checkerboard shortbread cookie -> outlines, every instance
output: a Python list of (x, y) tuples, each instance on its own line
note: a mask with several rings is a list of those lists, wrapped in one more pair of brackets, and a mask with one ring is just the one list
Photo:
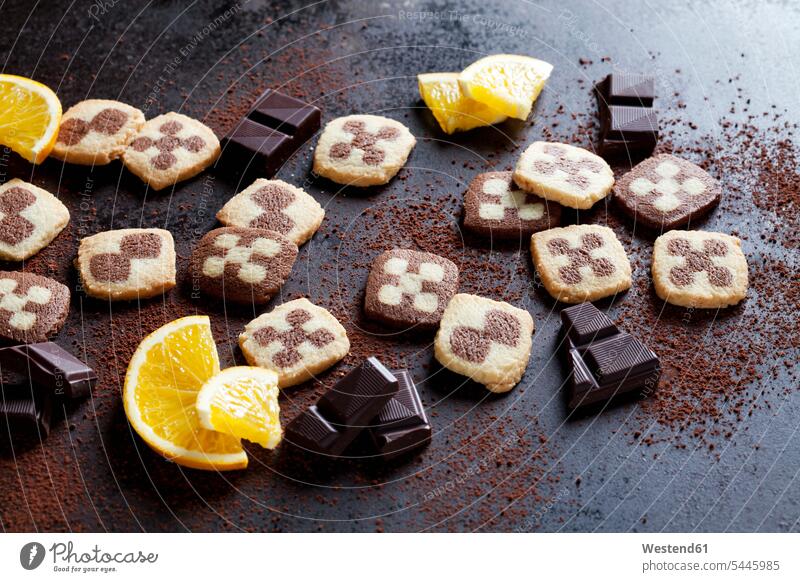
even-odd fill
[(522, 189), (571, 208), (580, 209), (587, 209), (606, 196), (614, 185), (614, 177), (610, 166), (600, 157), (584, 149), (566, 144), (549, 142), (535, 142), (527, 148), (518, 161), (513, 174), (513, 179)]
[(67, 162), (85, 165), (105, 165), (122, 156), (125, 149), (145, 123), (145, 116), (140, 110), (124, 103), (112, 100), (90, 99), (78, 103), (69, 108), (62, 118), (58, 137), (51, 153), (53, 157)]
[(664, 300), (678, 306), (702, 308), (719, 308), (735, 305), (745, 298), (748, 287), (748, 267), (739, 238), (718, 232), (672, 230), (656, 239), (653, 253), (652, 272), (656, 294)]
[(436, 358), (443, 366), (486, 386), (488, 390), (498, 393), (510, 391), (520, 380), (527, 366), (531, 350), (534, 325), (531, 315), (526, 311), (508, 304), (469, 294), (456, 294), (446, 306), (434, 344)]
[(239, 344), (249, 364), (274, 370), (278, 374), (279, 387), (283, 388), (302, 383), (335, 364), (349, 352), (350, 344), (345, 329), (333, 315), (325, 309), (313, 304), (307, 298), (301, 298), (283, 304), (268, 313), (263, 314), (249, 323), (239, 337)]
[(385, 251), (373, 261), (367, 284), (365, 298), (365, 311), (368, 316), (392, 326), (403, 328), (431, 328), (437, 325), (447, 304), (458, 288), (459, 274), (457, 266), (450, 260), (431, 253), (400, 249)]
[(43, 189), (18, 179), (13, 179), (0, 186), (0, 260), (21, 261), (33, 256), (46, 246), (62, 231), (69, 221), (70, 216), (68, 210), (54, 195)]
[(512, 179), (512, 172), (488, 172), (477, 175), (471, 182), (465, 195), (464, 206), (465, 211), (464, 226), (469, 230), (480, 235), (508, 239), (514, 239), (556, 226), (560, 224), (561, 206), (556, 203), (519, 189)]
[(149, 229), (125, 229), (102, 232), (81, 240), (76, 263), (85, 292), (89, 295), (100, 299), (115, 300), (143, 299), (159, 295), (175, 286), (176, 270), (176, 259), (173, 237), (169, 231), (153, 228)]
[(721, 185), (700, 167), (690, 162), (669, 154), (662, 154), (643, 161), (622, 177), (614, 186), (614, 197), (624, 211), (638, 222), (651, 228), (670, 230), (684, 225), (708, 212), (719, 203), (721, 196)]
[(403, 124), (385, 117), (370, 115), (353, 115), (335, 119), (326, 125), (319, 139), (314, 155), (314, 172), (340, 184), (355, 186), (367, 186), (384, 184), (393, 178), (405, 163), (416, 142), (415, 138)]
[(155, 190), (160, 190), (175, 183), (195, 176), (214, 162), (220, 153), (220, 143), (213, 131), (201, 122), (174, 112), (170, 112), (147, 121), (123, 153), (123, 162), (128, 169)]
[(48, 277), (22, 272), (0, 272), (0, 337), (16, 342), (34, 343), (46, 341), (62, 327), (69, 313), (70, 292), (66, 286)]
[(225, 227), (210, 231), (200, 241), (192, 254), (190, 269), (193, 280), (205, 294), (234, 302), (259, 304), (267, 302), (281, 287), (290, 273), (298, 252), (297, 245), (278, 232), (263, 229), (230, 227)]
[(216, 215), (218, 220), (227, 226), (262, 228), (278, 232), (287, 237), (299, 246), (311, 238), (322, 222), (325, 212), (316, 200), (302, 189), (280, 180), (257, 179), (250, 186), (230, 199)]
[(545, 288), (555, 299), (568, 303), (577, 303), (599, 299), (629, 289), (632, 282), (631, 266), (624, 248), (610, 228), (597, 225), (571, 225), (534, 234), (531, 240), (531, 249), (534, 264)]

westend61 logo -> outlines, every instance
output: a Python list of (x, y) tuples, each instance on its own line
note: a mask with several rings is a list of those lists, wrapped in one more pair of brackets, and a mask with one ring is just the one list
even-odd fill
[(20, 565), (27, 570), (33, 570), (41, 566), (48, 552), (52, 559), (53, 570), (57, 572), (87, 573), (94, 572), (108, 573), (117, 571), (117, 565), (128, 564), (153, 564), (158, 560), (159, 554), (155, 553), (145, 553), (141, 551), (119, 552), (108, 552), (96, 545), (87, 551), (76, 551), (73, 542), (69, 541), (65, 543), (58, 542), (53, 544), (47, 551), (41, 543), (35, 542), (30, 542), (24, 545), (20, 552)]

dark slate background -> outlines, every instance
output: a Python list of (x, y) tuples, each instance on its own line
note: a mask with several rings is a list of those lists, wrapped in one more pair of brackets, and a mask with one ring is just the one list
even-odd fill
[[(350, 113), (379, 113), (403, 120), (419, 139), (406, 170), (388, 186), (361, 193), (345, 192), (310, 175), (309, 148), (288, 163), (278, 176), (306, 187), (327, 209), (326, 223), (313, 241), (304, 247), (283, 297), (305, 294), (335, 311), (359, 344), (345, 367), (381, 344), (381, 330), (360, 320), (359, 304), (369, 262), (377, 254), (376, 239), (415, 245), (418, 232), (381, 220), (374, 210), (436, 208), (439, 214), (420, 214), (433, 230), (458, 226), (461, 193), (474, 174), (488, 167), (510, 168), (523, 146), (545, 134), (589, 147), (594, 137), (592, 83), (614, 69), (657, 74), (665, 143), (720, 154), (730, 138), (730, 124), (748, 120), (762, 126), (797, 123), (798, 72), (800, 12), (794, 4), (776, 1), (642, 3), (635, 1), (320, 2), (304, 9), (305, 2), (4, 2), (0, 8), (3, 26), (0, 49), (4, 72), (33, 77), (56, 89), (65, 108), (86, 97), (116, 98), (144, 109), (148, 118), (173, 109), (187, 113), (222, 131), (260, 90), (271, 85), (315, 101), (328, 119)], [(756, 405), (718, 435), (693, 438), (693, 426), (663, 426), (633, 401), (589, 417), (569, 418), (560, 394), (563, 380), (555, 350), (559, 307), (535, 286), (526, 248), (490, 247), (464, 242), (464, 258), (483, 256), (492, 270), (472, 272), (464, 290), (495, 295), (497, 285), (533, 314), (537, 328), (529, 371), (516, 391), (498, 398), (433, 365), (429, 338), (386, 337), (385, 350), (414, 371), (435, 428), (434, 443), (422, 453), (392, 464), (354, 461), (332, 466), (289, 455), (254, 450), (249, 470), (223, 476), (182, 470), (150, 452), (128, 427), (119, 398), (129, 355), (140, 338), (165, 321), (194, 312), (210, 313), (225, 364), (240, 360), (235, 337), (256, 312), (191, 301), (185, 284), (161, 301), (110, 305), (75, 294), (68, 324), (56, 339), (97, 366), (103, 379), (91, 400), (68, 406), (44, 445), (15, 436), (0, 448), (0, 522), (5, 530), (217, 531), (221, 530), (332, 531), (488, 530), (497, 531), (797, 531), (800, 402), (796, 395), (797, 352), (785, 351), (760, 362), (763, 379), (746, 378), (730, 389)], [(162, 193), (150, 193), (118, 164), (87, 170), (50, 161), (35, 169), (12, 154), (0, 160), (5, 177), (21, 177), (58, 192), (73, 214), (69, 230), (25, 267), (76, 284), (70, 264), (80, 236), (112, 228), (143, 225), (170, 228), (176, 238), (182, 271), (194, 242), (215, 224), (213, 213), (244, 185), (231, 173), (216, 169)], [(460, 69), (482, 55), (500, 52), (531, 54), (555, 64), (555, 71), (530, 120), (446, 139), (418, 101), (416, 73)], [(612, 224), (635, 260), (637, 285), (621, 300), (602, 305), (634, 328), (637, 310), (657, 318), (661, 308), (649, 288), (648, 261), (653, 237), (635, 231), (602, 204), (579, 220)], [(728, 198), (702, 227), (747, 234), (751, 267), (767, 256), (780, 256), (796, 267), (797, 251), (768, 245), (760, 235), (782, 225), (784, 208), (756, 210), (745, 197)], [(751, 291), (746, 305), (713, 317), (689, 317), (687, 325), (711, 338), (720, 321), (733, 332), (708, 340), (734, 346), (766, 309), (786, 309)], [(315, 396), (329, 377), (312, 387), (301, 387), (284, 401), (289, 417)], [(639, 329), (659, 351), (658, 329)], [(721, 175), (726, 188), (735, 186), (736, 175)], [(642, 433), (656, 435), (656, 445), (642, 443)], [(683, 311), (668, 310), (664, 318), (684, 318)]]

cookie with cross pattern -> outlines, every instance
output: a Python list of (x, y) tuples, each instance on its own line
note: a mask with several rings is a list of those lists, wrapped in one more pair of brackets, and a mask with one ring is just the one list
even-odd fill
[(201, 122), (175, 112), (170, 112), (147, 121), (127, 147), (123, 154), (123, 161), (127, 169), (137, 176), (155, 190), (159, 190), (196, 175), (212, 164), (220, 154), (220, 142), (212, 130)]
[(151, 228), (147, 229), (125, 229), (106, 231), (81, 239), (76, 264), (84, 291), (89, 295), (100, 299), (113, 300), (143, 299), (159, 295), (175, 286), (176, 272), (176, 257), (173, 238), (170, 232), (162, 229)]
[(290, 240), (278, 232), (263, 229), (231, 227), (225, 227), (210, 231), (199, 242), (192, 254), (190, 265), (190, 270), (193, 281), (203, 293), (228, 301), (251, 304), (267, 303), (283, 284), (290, 273), (298, 252), (297, 246)]
[(239, 337), (239, 344), (248, 364), (275, 370), (279, 379), (279, 387), (283, 388), (302, 383), (335, 364), (349, 352), (350, 343), (344, 328), (332, 314), (322, 307), (315, 305), (304, 297), (283, 304), (268, 313), (263, 314), (246, 325), (244, 331)]
[(479, 235), (507, 239), (514, 239), (560, 225), (561, 207), (558, 203), (552, 202), (521, 190), (513, 181), (512, 172), (488, 172), (477, 175), (471, 182), (465, 195), (464, 206), (464, 226), (469, 230)]
[(673, 230), (657, 238), (654, 244), (652, 267), (652, 274), (656, 293), (662, 299), (677, 306), (700, 308), (722, 308), (735, 305), (745, 298), (748, 287), (748, 266), (739, 238), (722, 233), (702, 231), (689, 231)]
[(278, 232), (293, 241), (295, 245), (300, 246), (311, 238), (319, 227), (324, 217), (325, 212), (317, 201), (302, 189), (280, 180), (257, 179), (250, 186), (230, 199), (216, 215), (218, 220), (226, 226), (267, 229)]
[(614, 198), (623, 211), (639, 223), (651, 228), (669, 230), (683, 226), (693, 220), (706, 214), (720, 202), (722, 192), (719, 182), (698, 166), (688, 161), (669, 154), (662, 154), (642, 161), (616, 183), (614, 187)]
[(105, 165), (121, 157), (125, 149), (145, 123), (145, 116), (139, 109), (118, 101), (97, 99), (90, 99), (78, 103), (69, 108), (62, 118), (58, 136), (51, 154), (55, 158), (71, 163), (85, 165)]
[(500, 393), (510, 391), (521, 379), (527, 366), (531, 352), (534, 323), (530, 314), (505, 302), (500, 302), (470, 294), (456, 294), (449, 302), (442, 316), (441, 323), (434, 342), (435, 357), (444, 367), (484, 385), (491, 392)]
[(64, 204), (48, 191), (18, 179), (13, 179), (0, 186), (0, 259), (10, 261), (21, 261), (33, 256), (46, 246), (62, 231), (69, 221), (70, 215)]
[(534, 234), (531, 239), (531, 250), (534, 265), (546, 290), (555, 299), (568, 303), (578, 303), (600, 299), (629, 289), (632, 283), (632, 272), (630, 263), (624, 248), (610, 228), (598, 225), (571, 225)]
[(571, 208), (580, 209), (588, 209), (610, 192), (614, 184), (613, 172), (607, 162), (600, 157), (582, 148), (566, 144), (550, 142), (534, 142), (523, 153), (516, 165), (513, 175), (514, 181), (524, 190)]
[(15, 342), (32, 343), (43, 342), (60, 330), (66, 319), (69, 311), (70, 293), (68, 288), (59, 282), (44, 276), (22, 272), (9, 272), (1, 271), (0, 276), (0, 337)]
[(335, 119), (326, 125), (319, 139), (314, 155), (314, 172), (339, 184), (363, 187), (388, 183), (406, 162), (408, 157), (416, 142), (408, 128), (395, 120), (380, 116), (368, 115), (352, 115)]
[(459, 282), (459, 272), (457, 266), (451, 261), (436, 254), (403, 249), (394, 249), (385, 252), (378, 256), (373, 263), (368, 279), (365, 297), (365, 312), (370, 317), (394, 327), (405, 329), (428, 329), (436, 327), (448, 302), (457, 291)]

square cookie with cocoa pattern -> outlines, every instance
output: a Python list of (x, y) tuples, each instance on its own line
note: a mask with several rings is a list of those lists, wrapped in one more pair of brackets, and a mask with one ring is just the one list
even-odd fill
[(436, 254), (404, 249), (392, 249), (381, 254), (374, 260), (368, 279), (365, 298), (365, 311), (368, 316), (391, 326), (406, 329), (416, 328), (427, 329), (436, 327), (447, 304), (458, 289), (459, 273), (457, 266), (451, 261)]
[(287, 237), (299, 247), (312, 237), (319, 227), (325, 215), (324, 210), (316, 200), (302, 189), (280, 180), (257, 179), (248, 187), (230, 199), (217, 214), (217, 218), (223, 225), (250, 228), (260, 228), (275, 231)]
[(159, 190), (196, 175), (212, 164), (220, 154), (220, 142), (212, 130), (201, 122), (178, 113), (170, 112), (147, 121), (142, 127), (123, 153), (123, 161), (126, 168), (155, 190)]
[(560, 225), (562, 205), (522, 190), (514, 183), (511, 172), (487, 172), (477, 175), (471, 182), (465, 195), (464, 206), (464, 227), (478, 235), (503, 239), (517, 239)]
[(531, 239), (531, 249), (533, 262), (545, 288), (554, 299), (568, 303), (578, 303), (600, 299), (629, 289), (632, 283), (632, 269), (624, 248), (610, 227), (595, 225), (571, 225), (534, 234)]
[(655, 241), (653, 253), (652, 272), (656, 293), (661, 299), (678, 306), (701, 308), (721, 308), (737, 304), (746, 296), (748, 285), (748, 265), (741, 247), (741, 241), (736, 237), (717, 232), (673, 230), (664, 234)]
[(530, 357), (534, 324), (530, 314), (505, 302), (500, 302), (470, 294), (456, 294), (449, 302), (442, 316), (441, 323), (434, 342), (435, 357), (444, 367), (484, 385), (488, 390), (498, 393), (507, 392), (517, 385), (524, 373)]
[(58, 332), (65, 322), (69, 311), (70, 293), (68, 288), (59, 282), (44, 276), (22, 272), (0, 272), (0, 337), (15, 342), (33, 343), (46, 341), (51, 336)]
[(81, 239), (76, 262), (84, 291), (89, 295), (100, 299), (113, 300), (143, 299), (159, 295), (176, 285), (176, 257), (173, 238), (170, 232), (162, 229), (152, 228), (148, 229), (125, 229), (106, 231)]
[(319, 139), (314, 155), (314, 172), (337, 183), (352, 186), (366, 186), (386, 184), (395, 176), (405, 163), (416, 141), (406, 126), (390, 118), (372, 115), (352, 115), (335, 119), (326, 125)]
[(608, 163), (597, 155), (582, 148), (562, 143), (548, 142), (534, 142), (523, 153), (518, 161), (513, 174), (514, 181), (524, 190), (571, 208), (580, 209), (588, 209), (610, 192), (614, 184), (614, 175)]
[(312, 303), (307, 298), (300, 298), (283, 304), (248, 323), (239, 338), (239, 344), (248, 364), (274, 370), (279, 377), (279, 387), (284, 388), (301, 383), (332, 366), (349, 353), (350, 343), (344, 328), (334, 316), (325, 309)]
[(0, 259), (11, 261), (22, 261), (34, 255), (49, 244), (62, 231), (69, 221), (70, 215), (65, 205), (50, 192), (19, 179), (13, 179), (0, 186)]
[(139, 109), (118, 101), (98, 99), (90, 99), (79, 102), (68, 109), (61, 119), (58, 137), (51, 153), (53, 157), (71, 163), (85, 165), (105, 165), (121, 157), (125, 149), (145, 123), (145, 116)]
[(289, 239), (275, 231), (253, 228), (223, 227), (209, 232), (200, 241), (194, 250), (190, 262), (190, 270), (193, 282), (205, 294), (228, 301), (253, 304), (266, 303), (280, 288), (290, 274), (298, 252), (297, 246)]

